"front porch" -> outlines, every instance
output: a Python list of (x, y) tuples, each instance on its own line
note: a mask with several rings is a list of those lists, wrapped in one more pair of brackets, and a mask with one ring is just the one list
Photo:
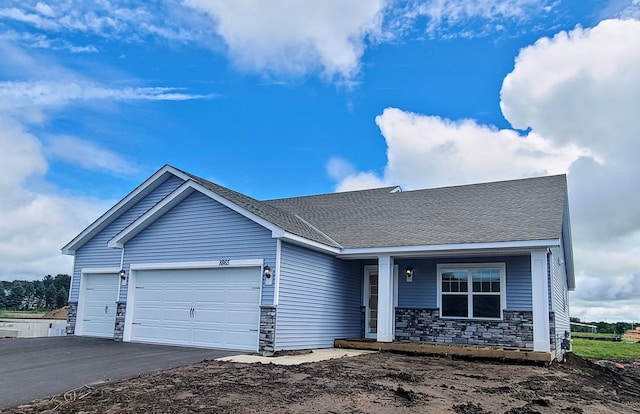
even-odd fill
[(546, 364), (551, 363), (556, 357), (555, 352), (549, 352), (533, 351), (529, 349), (506, 347), (495, 347), (472, 345), (449, 344), (425, 342), (393, 341), (394, 342), (379, 342), (373, 339), (363, 338), (353, 338), (349, 339), (338, 339), (334, 340), (334, 347), (338, 348), (396, 352), (425, 355), (431, 355), (453, 357), (472, 358), (491, 359), (513, 361), (522, 361)]

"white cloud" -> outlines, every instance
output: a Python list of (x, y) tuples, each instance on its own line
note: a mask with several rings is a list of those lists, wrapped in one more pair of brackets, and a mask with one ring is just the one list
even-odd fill
[(404, 183), (409, 188), (420, 188), (485, 181), (491, 181), (529, 176), (553, 174), (565, 172), (572, 161), (585, 152), (574, 146), (557, 147), (551, 142), (534, 133), (522, 136), (512, 130), (499, 130), (493, 127), (479, 124), (472, 120), (453, 121), (434, 116), (428, 116), (411, 113), (388, 107), (382, 114), (376, 118), (376, 122), (386, 140), (388, 149), (387, 156), (388, 160), (384, 175), (384, 181), (392, 183)]
[[(523, 22), (540, 15), (545, 15), (553, 9), (554, 1), (526, 0), (432, 0), (430, 1), (418, 2), (415, 8), (408, 11), (411, 15), (417, 17), (424, 16), (428, 18), (427, 27), (427, 32), (433, 35), (443, 32), (449, 32), (448, 36), (459, 37), (473, 37), (489, 30), (503, 30), (506, 22)], [(484, 21), (485, 27), (478, 32), (477, 28), (472, 31), (466, 30), (460, 31), (459, 27), (470, 21)]]
[(66, 273), (71, 270), (71, 258), (59, 254), (59, 249), (112, 204), (112, 200), (89, 199), (69, 194), (46, 180), (48, 161), (53, 160), (73, 164), (86, 170), (96, 170), (114, 175), (129, 175), (137, 173), (137, 166), (121, 155), (85, 138), (66, 136), (50, 136), (43, 147), (43, 139), (34, 132), (46, 126), (55, 111), (79, 104), (93, 104), (97, 101), (143, 101), (201, 99), (209, 96), (191, 95), (178, 88), (164, 87), (134, 87), (114, 88), (89, 79), (57, 65), (35, 53), (27, 53), (22, 49), (0, 43), (0, 51), (7, 60), (0, 62), (4, 72), (19, 77), (38, 80), (5, 80), (0, 82), (0, 178), (0, 279), (28, 278), (40, 278), (46, 274)]
[(94, 143), (71, 136), (58, 136), (49, 140), (46, 149), (47, 155), (81, 167), (88, 170), (93, 170), (116, 175), (130, 175), (135, 174), (140, 171), (134, 164), (126, 159), (121, 155)]
[(104, 210), (108, 203), (101, 200), (57, 196), (54, 192), (37, 192), (29, 189), (27, 183), (42, 180), (47, 170), (47, 163), (39, 139), (25, 130), (22, 125), (7, 117), (0, 117), (0, 149), (0, 192), (2, 196), (0, 200), (0, 279), (29, 278), (40, 278), (48, 273), (68, 273), (71, 268), (71, 259), (58, 254), (60, 247), (80, 231), (81, 227), (97, 217), (99, 212)]
[[(500, 103), (505, 117), (516, 129), (529, 131), (522, 135), (514, 129), (500, 130), (468, 120), (455, 121), (388, 108), (376, 120), (387, 143), (387, 164), (382, 177), (375, 177), (383, 182), (416, 188), (568, 172), (570, 202), (578, 289), (572, 296), (572, 312), (577, 316), (596, 320), (600, 314), (610, 320), (638, 320), (640, 252), (640, 196), (640, 164), (637, 160), (640, 148), (637, 132), (640, 127), (640, 22), (633, 20), (607, 20), (590, 29), (579, 28), (543, 39), (520, 51), (513, 70), (504, 80)], [(352, 171), (337, 184), (341, 190), (346, 184), (357, 188), (354, 178), (363, 173)], [(367, 185), (369, 177), (364, 177), (362, 184)]]
[(194, 42), (227, 54), (234, 64), (243, 70), (272, 75), (299, 76), (316, 73), (334, 82), (352, 80), (359, 71), (363, 54), (368, 45), (396, 39), (420, 26), (418, 21), (426, 20), (427, 32), (434, 36), (473, 37), (491, 31), (503, 31), (507, 22), (517, 24), (539, 16), (548, 16), (553, 4), (550, 0), (332, 0), (306, 2), (286, 0), (180, 0), (132, 5), (129, 1), (119, 0), (92, 2), (77, 0), (47, 3), (30, 0), (5, 0), (5, 8), (0, 8), (0, 21), (19, 22), (39, 32), (40, 41), (34, 42), (24, 37), (22, 42), (34, 48), (61, 48), (74, 52), (95, 52), (95, 45), (74, 45), (65, 38), (76, 33), (137, 43), (151, 38), (187, 43)]
[(215, 2), (204, 0), (185, 0), (184, 4), (210, 15), (220, 36), (224, 39), (232, 60), (241, 68), (258, 71), (263, 70), (300, 75), (320, 68), (327, 77), (339, 76), (349, 78), (357, 72), (367, 36), (374, 35), (381, 30), (382, 14), (385, 4), (384, 0), (336, 0), (309, 2), (278, 0), (259, 2), (248, 0), (224, 0)]

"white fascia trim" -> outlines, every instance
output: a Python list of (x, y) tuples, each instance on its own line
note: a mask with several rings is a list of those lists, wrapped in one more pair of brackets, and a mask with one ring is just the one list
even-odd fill
[(121, 268), (113, 267), (98, 267), (94, 268), (82, 268), (81, 270), (81, 274), (106, 274), (113, 273), (117, 274), (120, 272)]
[(61, 249), (63, 255), (74, 255), (78, 247), (84, 240), (88, 236), (99, 230), (103, 223), (109, 218), (125, 207), (140, 194), (168, 172), (186, 181), (190, 178), (180, 171), (168, 165), (165, 165), (120, 201), (101, 216), (84, 230), (70, 242)]
[(487, 250), (502, 249), (526, 249), (547, 247), (560, 245), (560, 239), (550, 239), (546, 240), (517, 241), (501, 242), (479, 243), (450, 244), (440, 245), (410, 246), (385, 247), (365, 248), (350, 248), (344, 249), (336, 256), (340, 258), (350, 258), (369, 257), (379, 255), (390, 254), (394, 255), (426, 252), (463, 251)]
[(341, 255), (344, 249), (329, 246), (294, 234), (288, 232), (284, 232), (281, 234), (273, 234), (273, 238), (278, 238), (288, 242), (315, 250), (335, 255)]
[(215, 261), (180, 262), (147, 263), (132, 263), (130, 266), (130, 270), (134, 271), (141, 270), (190, 269), (220, 268), (239, 267), (260, 267), (264, 264), (264, 259), (243, 259), (233, 260), (222, 259)]
[(194, 190), (198, 191), (212, 199), (271, 231), (273, 235), (279, 235), (284, 234), (284, 231), (272, 223), (254, 214), (199, 184), (189, 179), (159, 203), (132, 223), (126, 228), (111, 239), (108, 244), (109, 247), (121, 247), (128, 241), (136, 235), (140, 227), (144, 228), (152, 223), (157, 219), (191, 194)]

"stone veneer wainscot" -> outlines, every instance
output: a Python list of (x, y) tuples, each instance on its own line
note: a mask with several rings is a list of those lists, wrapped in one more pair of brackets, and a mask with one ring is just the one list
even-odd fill
[(396, 308), (396, 318), (395, 339), (399, 341), (426, 342), (510, 347), (525, 349), (533, 349), (533, 313), (529, 311), (521, 311), (503, 310), (503, 320), (491, 320), (447, 319), (439, 317), (439, 309), (411, 308)]

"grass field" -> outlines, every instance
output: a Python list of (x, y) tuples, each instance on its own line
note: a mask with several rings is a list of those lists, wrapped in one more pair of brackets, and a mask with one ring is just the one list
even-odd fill
[(607, 341), (602, 341), (579, 338), (573, 338), (572, 341), (573, 352), (578, 355), (586, 358), (602, 360), (629, 359), (640, 360), (640, 343), (617, 342)]
[(21, 319), (42, 318), (46, 313), (46, 311), (37, 310), (31, 311), (18, 311), (0, 310), (0, 318), (16, 318)]

